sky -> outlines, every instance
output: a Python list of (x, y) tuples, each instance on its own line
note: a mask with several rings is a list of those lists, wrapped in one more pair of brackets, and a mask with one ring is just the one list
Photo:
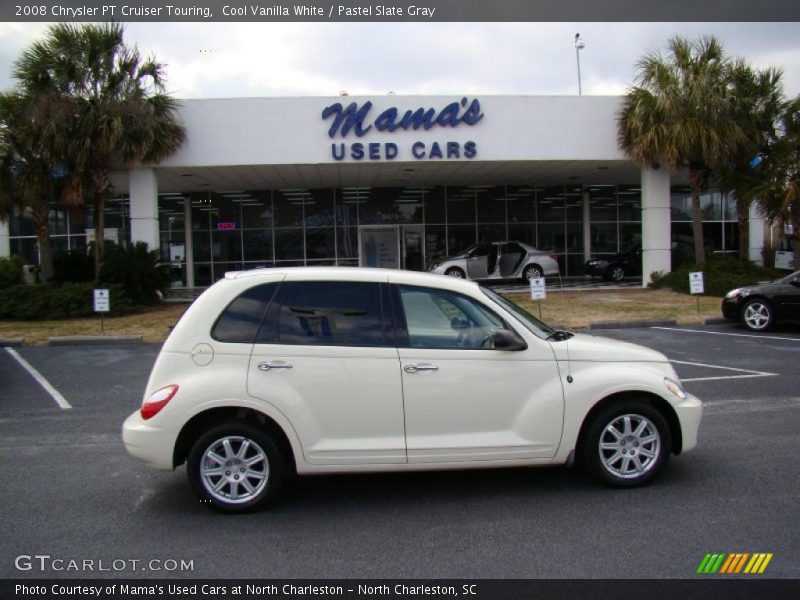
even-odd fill
[[(350, 96), (394, 93), (400, 95), (573, 95), (579, 93), (574, 35), (579, 32), (586, 45), (580, 52), (582, 93), (593, 95), (624, 94), (635, 78), (635, 61), (647, 52), (660, 49), (673, 34), (686, 36), (715, 35), (721, 40), (729, 54), (745, 58), (757, 68), (778, 67), (784, 70), (784, 89), (788, 96), (800, 95), (800, 23), (589, 23), (126, 23), (126, 41), (167, 65), (167, 90), (178, 98), (209, 98), (291, 96), (336, 96), (345, 90)], [(0, 23), (0, 90), (12, 88), (11, 70), (19, 52), (43, 34), (46, 23)]]

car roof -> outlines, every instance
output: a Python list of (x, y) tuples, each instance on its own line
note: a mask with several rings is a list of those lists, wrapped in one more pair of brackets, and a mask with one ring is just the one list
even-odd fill
[(444, 275), (403, 270), (361, 267), (346, 267), (324, 266), (299, 267), (270, 267), (239, 271), (228, 272), (224, 275), (226, 280), (240, 280), (253, 278), (274, 281), (279, 278), (288, 281), (341, 281), (386, 282), (443, 288), (470, 293), (474, 293), (479, 286), (473, 281), (458, 279)]

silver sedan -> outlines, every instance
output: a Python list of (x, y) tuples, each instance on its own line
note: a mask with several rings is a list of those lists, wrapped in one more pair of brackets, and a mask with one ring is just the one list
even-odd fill
[(526, 282), (534, 278), (559, 274), (559, 267), (555, 256), (521, 242), (513, 241), (487, 242), (475, 244), (453, 257), (445, 257), (430, 267), (428, 271), (458, 278), (467, 278), (475, 280), (502, 279), (521, 279)]

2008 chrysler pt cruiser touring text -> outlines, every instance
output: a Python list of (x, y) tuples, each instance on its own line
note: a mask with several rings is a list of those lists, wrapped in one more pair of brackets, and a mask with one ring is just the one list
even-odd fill
[(154, 364), (141, 407), (124, 422), (123, 437), (128, 452), (157, 468), (170, 470), (186, 461), (189, 480), (200, 498), (225, 511), (242, 511), (261, 506), (276, 496), (287, 474), (300, 474), (552, 465), (581, 461), (594, 476), (612, 486), (631, 487), (648, 483), (664, 468), (669, 457), (695, 447), (702, 410), (701, 401), (685, 392), (665, 355), (643, 347), (604, 338), (553, 330), (516, 305), (478, 284), (438, 275), (364, 268), (273, 268), (227, 274), (194, 302), (177, 323)]

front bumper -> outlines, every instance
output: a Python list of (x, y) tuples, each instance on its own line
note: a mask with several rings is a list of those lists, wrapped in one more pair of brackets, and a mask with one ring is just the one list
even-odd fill
[(584, 266), (584, 271), (585, 275), (591, 276), (600, 277), (604, 276), (610, 263), (603, 261), (595, 264), (590, 264), (587, 262)]
[(740, 303), (738, 298), (732, 299), (724, 298), (721, 304), (721, 309), (723, 317), (732, 320), (739, 320), (741, 309)]
[(142, 418), (138, 410), (127, 418), (122, 427), (122, 437), (127, 451), (131, 455), (142, 460), (152, 467), (163, 470), (173, 470), (173, 453), (176, 439), (174, 435), (165, 429), (153, 426)]
[(693, 449), (697, 444), (697, 440), (699, 427), (702, 417), (703, 410), (702, 403), (699, 399), (692, 395), (687, 393), (687, 398), (677, 404), (673, 404), (676, 413), (681, 427), (682, 442), (681, 451), (682, 453)]

